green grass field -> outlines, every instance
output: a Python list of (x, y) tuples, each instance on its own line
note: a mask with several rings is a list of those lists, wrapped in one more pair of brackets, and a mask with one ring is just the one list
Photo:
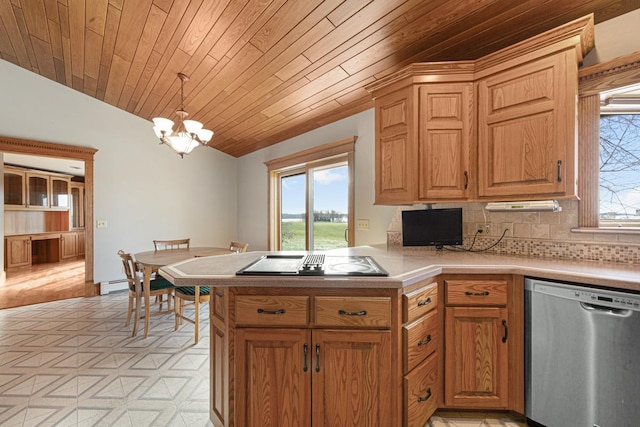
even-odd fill
[[(348, 247), (344, 237), (347, 223), (316, 222), (314, 226), (314, 246), (316, 250), (323, 250)], [(305, 222), (282, 222), (282, 250), (305, 250)]]

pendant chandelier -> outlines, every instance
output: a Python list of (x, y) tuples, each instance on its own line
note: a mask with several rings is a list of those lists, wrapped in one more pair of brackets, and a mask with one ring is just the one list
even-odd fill
[(184, 83), (188, 81), (189, 77), (182, 73), (178, 73), (181, 83), (181, 100), (180, 109), (175, 112), (179, 118), (175, 132), (173, 128), (174, 122), (170, 119), (158, 117), (152, 119), (154, 123), (153, 129), (156, 135), (161, 140), (160, 144), (166, 144), (183, 158), (185, 154), (189, 154), (193, 149), (200, 145), (207, 146), (208, 141), (212, 138), (214, 132), (203, 128), (203, 124), (194, 120), (186, 120), (188, 114), (184, 109), (184, 96), (183, 91)]

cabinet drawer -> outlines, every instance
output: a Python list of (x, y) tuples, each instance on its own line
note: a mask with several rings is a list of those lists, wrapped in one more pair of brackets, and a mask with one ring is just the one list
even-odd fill
[(404, 358), (403, 362), (404, 372), (406, 373), (412, 370), (423, 360), (437, 349), (439, 340), (437, 310), (432, 310), (427, 315), (404, 327), (403, 328), (403, 350)]
[(449, 305), (489, 306), (498, 306), (507, 304), (507, 280), (445, 280), (446, 296), (446, 303)]
[(424, 287), (410, 293), (403, 295), (403, 323), (411, 322), (423, 315), (437, 306), (437, 299), (438, 285), (436, 281)]
[(242, 295), (236, 297), (235, 307), (236, 309), (236, 324), (240, 326), (245, 326), (249, 325), (266, 327), (275, 326), (308, 326), (309, 296), (250, 296)]
[(373, 327), (380, 328), (389, 328), (391, 321), (391, 301), (390, 297), (375, 297), (365, 298), (355, 297), (327, 297), (315, 297), (315, 326)]
[(404, 377), (404, 414), (405, 426), (410, 427), (421, 427), (425, 426), (428, 420), (437, 408), (439, 397), (437, 352), (432, 355), (409, 374)]

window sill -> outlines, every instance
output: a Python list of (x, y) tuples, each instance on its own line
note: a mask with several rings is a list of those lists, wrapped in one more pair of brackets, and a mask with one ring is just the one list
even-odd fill
[(636, 235), (640, 235), (640, 227), (615, 227), (611, 226), (607, 227), (606, 226), (602, 227), (588, 227), (572, 228), (570, 232), (577, 233), (587, 233), (610, 234), (621, 234)]

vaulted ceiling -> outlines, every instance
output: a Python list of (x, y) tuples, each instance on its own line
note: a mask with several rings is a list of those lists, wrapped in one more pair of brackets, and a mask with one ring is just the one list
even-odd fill
[(0, 58), (146, 119), (158, 116), (173, 118), (180, 103), (179, 71), (191, 77), (185, 85), (185, 111), (216, 133), (208, 145), (234, 156), (241, 156), (372, 107), (372, 101), (364, 86), (412, 62), (474, 59), (593, 12), (596, 24), (640, 7), (640, 0), (231, 0), (0, 0)]

